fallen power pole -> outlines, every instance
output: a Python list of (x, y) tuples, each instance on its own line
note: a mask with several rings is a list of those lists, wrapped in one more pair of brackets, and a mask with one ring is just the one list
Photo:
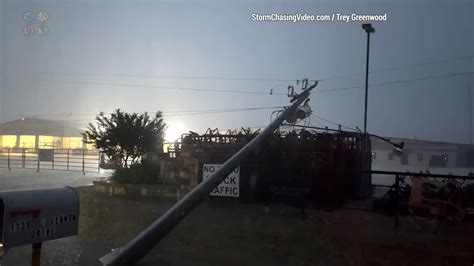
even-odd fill
[(317, 81), (314, 84), (305, 89), (299, 94), (294, 95), (292, 101), (292, 105), (288, 107), (260, 133), (230, 158), (209, 178), (204, 180), (173, 206), (149, 226), (126, 244), (120, 248), (114, 249), (108, 254), (98, 260), (104, 265), (132, 265), (139, 261), (145, 255), (164, 237), (190, 212), (194, 209), (202, 198), (207, 195), (231, 173), (240, 163), (242, 159), (250, 154), (255, 147), (263, 140), (275, 131), (282, 123), (285, 120), (295, 113), (300, 104), (308, 98), (312, 89), (316, 87)]

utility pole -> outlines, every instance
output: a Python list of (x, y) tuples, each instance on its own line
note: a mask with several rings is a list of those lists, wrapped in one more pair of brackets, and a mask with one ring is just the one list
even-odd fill
[(100, 258), (99, 261), (104, 265), (132, 265), (139, 261), (145, 255), (163, 238), (189, 213), (194, 209), (202, 198), (207, 195), (217, 186), (240, 164), (241, 160), (247, 156), (267, 137), (271, 134), (288, 118), (296, 112), (298, 107), (309, 97), (311, 90), (318, 84), (316, 82), (299, 94), (296, 94), (291, 101), (292, 105), (288, 107), (260, 133), (230, 158), (210, 177), (199, 184), (160, 217), (144, 230), (127, 243), (125, 246), (112, 250), (112, 252)]
[(375, 30), (370, 23), (366, 24), (363, 24), (362, 27), (365, 31), (367, 33), (366, 58), (366, 68), (365, 89), (365, 101), (364, 122), (364, 134), (368, 133), (367, 132), (367, 120), (368, 100), (368, 87), (369, 67), (369, 60), (370, 40), (370, 35), (371, 33), (375, 33)]
[(471, 144), (473, 144), (472, 138), (473, 140), (473, 128), (472, 118), (473, 120), (472, 113), (472, 80), (471, 82), (472, 74), (470, 73), (468, 73), (468, 99), (469, 113), (468, 111), (469, 117), (469, 127), (468, 131), (469, 135), (469, 144), (473, 145)]
[[(364, 135), (362, 145), (362, 160), (361, 170), (366, 171), (370, 171), (371, 167), (372, 160), (371, 156), (370, 137), (367, 133), (367, 123), (368, 101), (368, 90), (369, 68), (369, 62), (370, 40), (370, 34), (375, 32), (375, 30), (370, 23), (361, 25), (363, 29), (367, 34), (366, 57), (366, 66), (365, 89), (365, 95), (364, 118), (364, 129), (363, 133)], [(370, 191), (366, 188), (370, 186), (371, 180), (371, 175), (368, 173), (362, 173), (359, 180), (356, 193), (358, 197), (362, 197), (366, 196)]]

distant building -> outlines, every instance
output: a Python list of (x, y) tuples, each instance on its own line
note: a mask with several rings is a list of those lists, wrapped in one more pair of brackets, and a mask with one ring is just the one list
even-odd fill
[(51, 149), (93, 149), (92, 145), (84, 143), (81, 134), (81, 130), (72, 126), (70, 123), (64, 121), (60, 121), (32, 118), (24, 118), (0, 124), (0, 147), (5, 148), (28, 148)]
[(398, 165), (407, 165), (421, 167), (474, 167), (474, 145), (462, 144), (410, 139), (394, 138), (389, 138), (392, 142), (399, 143), (402, 141), (405, 142), (402, 155), (393, 151), (393, 145), (376, 138), (371, 138), (372, 148), (372, 163), (375, 164), (395, 166)]

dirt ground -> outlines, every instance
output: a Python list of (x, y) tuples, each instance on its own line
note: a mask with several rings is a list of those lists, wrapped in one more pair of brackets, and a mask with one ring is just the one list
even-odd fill
[[(453, 225), (438, 225), (434, 234), (435, 222), (409, 216), (402, 217), (400, 229), (395, 230), (392, 217), (364, 211), (349, 209), (341, 209), (330, 212), (318, 210), (308, 210), (309, 217), (305, 220), (301, 219), (299, 210), (289, 206), (273, 205), (267, 211), (263, 205), (242, 204), (234, 200), (206, 199), (188, 216), (138, 264), (141, 265), (260, 265), (431, 265), (473, 265), (474, 261), (474, 222), (469, 222)], [(80, 231), (79, 236), (44, 243), (42, 265), (100, 265), (96, 260), (113, 248), (119, 247), (148, 225), (174, 203), (176, 199), (135, 199), (109, 196), (94, 193), (91, 187), (78, 188), (81, 204)], [(29, 265), (30, 247), (24, 247), (9, 251), (6, 257), (0, 261), (1, 265)]]

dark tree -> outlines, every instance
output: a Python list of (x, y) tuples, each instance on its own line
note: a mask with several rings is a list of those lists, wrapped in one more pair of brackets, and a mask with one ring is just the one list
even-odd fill
[(140, 114), (135, 113), (129, 114), (118, 109), (109, 116), (102, 113), (96, 116), (95, 123), (89, 123), (87, 130), (82, 133), (85, 142), (93, 144), (120, 168), (127, 168), (133, 164), (139, 163), (143, 155), (149, 153), (158, 153), (162, 151), (164, 136), (166, 125), (163, 120), (161, 112), (157, 112), (154, 116), (150, 116), (148, 113)]

